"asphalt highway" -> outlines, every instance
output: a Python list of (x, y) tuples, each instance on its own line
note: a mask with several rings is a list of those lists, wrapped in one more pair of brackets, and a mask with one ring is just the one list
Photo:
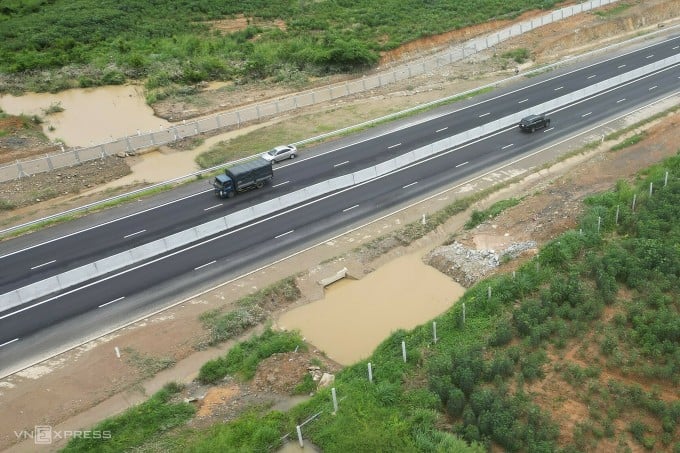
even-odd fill
[[(36, 241), (30, 242), (32, 237), (0, 242), (0, 294), (4, 293), (97, 260), (192, 227), (229, 213), (339, 175), (351, 173), (444, 138), (544, 102), (550, 99), (678, 53), (680, 37), (676, 36), (660, 43), (556, 75), (544, 75), (517, 87), (506, 88), (481, 97), (461, 108), (455, 104), (391, 125), (385, 133), (356, 139), (344, 146), (323, 152), (312, 149), (303, 153), (304, 158), (277, 165), (273, 181), (266, 188), (238, 195), (232, 199), (222, 200), (214, 196), (207, 183), (193, 193), (141, 210), (85, 228), (70, 230), (64, 227), (33, 236)], [(624, 107), (634, 102), (628, 94), (618, 107)], [(557, 127), (558, 122), (553, 120), (552, 126)]]
[[(164, 304), (219, 281), (224, 281), (282, 258), (294, 252), (327, 239), (333, 235), (447, 187), (462, 183), (470, 178), (558, 142), (614, 117), (680, 90), (680, 65), (548, 113), (551, 119), (550, 128), (530, 134), (511, 127), (398, 170), (393, 173), (306, 203), (207, 239), (140, 264), (0, 315), (0, 362), (3, 366), (19, 361), (28, 354), (62, 341), (74, 328), (87, 333), (101, 328), (102, 318), (109, 325)], [(423, 122), (418, 127), (432, 132), (442, 125)], [(296, 171), (297, 166), (292, 166), (286, 171)]]

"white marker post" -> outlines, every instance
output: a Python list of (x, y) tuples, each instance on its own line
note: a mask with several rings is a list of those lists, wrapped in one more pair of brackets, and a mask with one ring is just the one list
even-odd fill
[(436, 321), (433, 321), (432, 326), (433, 324), (433, 341), (436, 345), (437, 341), (437, 330)]
[(404, 363), (406, 363), (407, 360), (406, 351), (405, 341), (402, 341), (401, 344), (402, 350), (402, 354)]
[(301, 448), (304, 448), (304, 444), (302, 436), (301, 429), (300, 425), (296, 425), (296, 429), (298, 437), (298, 440)]
[(371, 364), (372, 363), (368, 362), (368, 374), (369, 382), (373, 383), (372, 382), (373, 378), (372, 373), (372, 369)]
[(115, 350), (115, 351), (117, 358), (121, 359), (120, 358), (121, 356), (119, 348), (116, 345)]
[(334, 410), (333, 414), (335, 415), (338, 411), (338, 405), (336, 392), (336, 388), (334, 386), (332, 389), (332, 397)]

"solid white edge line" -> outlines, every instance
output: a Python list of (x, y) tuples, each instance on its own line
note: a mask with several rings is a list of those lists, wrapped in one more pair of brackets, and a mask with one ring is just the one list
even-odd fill
[(272, 188), (278, 187), (286, 184), (290, 183), (290, 181), (286, 181), (284, 182), (273, 185), (272, 184)]
[(17, 338), (14, 339), (1, 344), (0, 343), (0, 348), (15, 342), (19, 340), (18, 336)]
[(148, 230), (144, 229), (133, 233), (123, 236), (124, 239), (126, 239), (133, 236), (140, 234), (141, 234), (147, 231)]
[[(237, 228), (233, 230), (206, 240), (172, 252), (141, 264), (65, 292), (7, 314), (0, 316), (1, 320), (64, 296), (130, 272), (154, 263), (222, 238), (248, 228), (303, 208), (312, 204), (354, 189), (404, 170), (458, 150), (515, 128), (515, 126), (511, 126), (463, 144), (448, 150), (385, 174), (378, 177), (299, 205), (289, 210), (280, 212), (252, 223)], [(656, 73), (647, 75), (595, 94), (591, 96), (553, 110), (552, 113), (571, 108), (584, 102), (601, 96), (631, 84), (639, 82), (651, 76), (676, 67), (680, 64), (667, 67)], [(622, 118), (630, 114), (661, 101), (679, 95), (680, 90), (668, 95), (626, 114), (620, 115), (616, 119)], [(599, 126), (596, 126), (583, 132), (584, 133), (594, 130)], [(485, 176), (494, 172), (493, 171), (483, 174)], [(577, 134), (570, 138), (577, 137), (582, 134)], [(558, 142), (559, 145), (569, 139)], [(608, 124), (612, 121), (601, 123)], [(549, 149), (552, 145), (543, 149)], [(534, 155), (540, 151), (529, 155)]]
[(99, 305), (98, 308), (101, 308), (119, 301), (124, 299), (125, 297), (126, 296), (122, 296), (118, 298), (103, 304)]
[(343, 208), (342, 212), (346, 212), (356, 208), (360, 205), (358, 204), (355, 205), (344, 209)]
[(404, 186), (402, 186), (402, 189), (404, 189), (412, 186), (418, 183), (418, 181), (414, 181), (416, 182), (413, 182)]
[(195, 271), (213, 264), (216, 263), (216, 260), (213, 260), (209, 262), (202, 265), (198, 266), (194, 268)]
[[(588, 133), (605, 125), (616, 121), (672, 97), (680, 95), (680, 90), (669, 95), (607, 121), (546, 147), (477, 176), (418, 201), (404, 207), (329, 238), (267, 264), (197, 293), (128, 322), (100, 334), (96, 334), (91, 338), (82, 341), (77, 344), (66, 347), (35, 362), (13, 371), (0, 377), (2, 379), (69, 351), (79, 347), (89, 342), (96, 340), (133, 325), (141, 321), (171, 309), (236, 281), (257, 273), (320, 246), (354, 232), (369, 225), (379, 222), (391, 216), (448, 193), (474, 181), (480, 179), (519, 162)], [(18, 312), (13, 313), (0, 317), (1, 320)], [(463, 147), (457, 147), (447, 152), (452, 152)]]
[[(653, 43), (645, 47), (628, 51), (614, 57), (608, 58), (561, 74), (547, 79), (488, 99), (441, 115), (437, 118), (453, 114), (482, 104), (488, 102), (494, 101), (501, 98), (557, 79), (610, 61), (642, 51), (648, 48), (667, 43), (679, 38), (674, 37), (662, 40), (660, 43)], [(210, 189), (193, 194), (156, 206), (93, 226), (59, 237), (15, 251), (5, 255), (0, 256), (0, 259), (68, 237), (121, 220), (140, 214), (202, 194), (212, 191), (214, 189)], [(592, 51), (565, 61), (576, 60), (607, 49), (611, 47), (616, 47), (619, 45), (616, 44)], [(499, 82), (495, 82), (464, 92), (456, 94), (461, 95), (490, 87), (496, 87)], [(373, 137), (347, 145), (350, 146), (374, 139)], [(338, 150), (336, 149), (314, 156), (318, 157)], [(367, 122), (352, 126), (359, 127)], [(431, 120), (433, 118), (428, 118), (423, 121)], [(675, 45), (674, 50), (680, 47)], [(162, 183), (168, 183), (172, 181), (166, 181)]]
[(273, 238), (276, 239), (277, 239), (289, 234), (293, 233), (294, 231), (295, 230), (290, 230), (286, 232), (278, 235)]
[(204, 208), (204, 211), (208, 211), (219, 207), (224, 205), (221, 203), (207, 208)]
[(56, 259), (36, 266), (30, 268), (30, 270), (34, 270), (39, 268), (56, 262)]
[(211, 189), (199, 192), (149, 208), (118, 218), (89, 227), (58, 237), (46, 241), (0, 256), (1, 259), (39, 247), (63, 239), (107, 225), (147, 212), (188, 199), (195, 196), (204, 194), (212, 191), (215, 189)]
[(334, 164), (334, 167), (338, 167), (349, 163), (349, 161), (345, 161), (337, 164)]

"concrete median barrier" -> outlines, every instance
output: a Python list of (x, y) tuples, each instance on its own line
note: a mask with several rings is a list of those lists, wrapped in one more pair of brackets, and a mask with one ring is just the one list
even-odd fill
[[(234, 228), (261, 217), (342, 188), (360, 184), (408, 165), (413, 162), (463, 144), (476, 137), (497, 131), (515, 124), (523, 117), (533, 113), (551, 111), (615, 86), (635, 79), (646, 74), (680, 63), (680, 53), (663, 60), (598, 83), (574, 93), (568, 94), (539, 105), (515, 113), (494, 121), (406, 153), (371, 167), (346, 175), (321, 182), (270, 201), (232, 213), (223, 217), (174, 234), (165, 238), (145, 244), (75, 269), (0, 295), (0, 311), (4, 311), (55, 292), (127, 267), (191, 243), (219, 233), (229, 228)], [(179, 132), (192, 126), (187, 124), (174, 129)]]

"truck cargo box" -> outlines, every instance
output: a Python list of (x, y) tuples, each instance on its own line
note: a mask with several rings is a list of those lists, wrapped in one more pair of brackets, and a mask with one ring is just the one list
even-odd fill
[(236, 192), (248, 190), (254, 188), (259, 188), (263, 186), (265, 182), (273, 178), (273, 172), (272, 163), (262, 158), (258, 158), (237, 164), (226, 169), (224, 175), (218, 175), (213, 183), (216, 195), (223, 197), (232, 197)]

